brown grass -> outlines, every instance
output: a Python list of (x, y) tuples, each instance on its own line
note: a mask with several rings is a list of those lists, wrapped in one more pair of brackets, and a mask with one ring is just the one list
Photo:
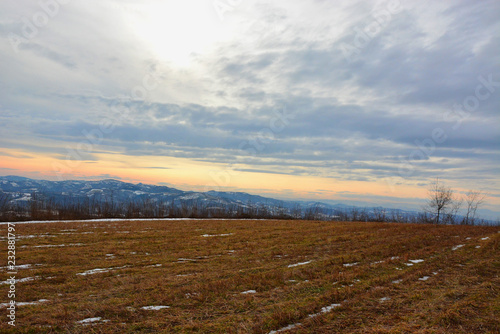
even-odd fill
[[(17, 240), (17, 264), (32, 264), (32, 268), (19, 270), (17, 278), (38, 277), (34, 281), (17, 283), (16, 302), (26, 302), (48, 299), (45, 303), (17, 307), (16, 328), (7, 325), (6, 308), (1, 309), (0, 333), (265, 333), (296, 323), (302, 324), (285, 333), (500, 333), (499, 267), (498, 248), (500, 237), (497, 227), (444, 226), (377, 223), (355, 223), (300, 221), (211, 221), (141, 221), (29, 224), (16, 224), (16, 235), (37, 235)], [(93, 268), (119, 268), (83, 277), (77, 274)], [(83, 325), (76, 322), (93, 316), (109, 322)], [(314, 317), (309, 316), (334, 303), (342, 304), (337, 308)], [(154, 311), (140, 309), (150, 305), (165, 305), (171, 308)], [(2, 301), (7, 302), (8, 285), (0, 286)], [(3, 249), (2, 266), (7, 265), (6, 240)], [(37, 248), (32, 246), (82, 244), (72, 246)], [(417, 259), (425, 260), (410, 267), (405, 264)], [(313, 262), (295, 267), (287, 266), (308, 261)], [(230, 234), (226, 236), (203, 237), (203, 235)], [(256, 290), (256, 294), (240, 294), (248, 290)], [(7, 236), (7, 227), (2, 225), (3, 236)], [(460, 244), (466, 245), (456, 250), (451, 248)], [(6, 269), (2, 269), (3, 277), (7, 278)], [(353, 267), (343, 265), (357, 262)], [(428, 280), (418, 280), (428, 275)]]

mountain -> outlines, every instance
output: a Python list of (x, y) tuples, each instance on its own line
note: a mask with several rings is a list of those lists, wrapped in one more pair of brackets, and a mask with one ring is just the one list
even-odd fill
[(286, 218), (361, 220), (392, 221), (402, 221), (406, 222), (421, 221), (423, 214), (413, 211), (375, 207), (363, 208), (341, 204), (333, 204), (311, 201), (286, 201), (240, 192), (231, 192), (211, 191), (203, 192), (185, 191), (165, 186), (129, 183), (111, 179), (92, 181), (73, 180), (61, 181), (36, 180), (17, 176), (2, 176), (0, 180), (0, 195), (4, 193), (4, 205), (2, 209), (2, 198), (0, 198), (0, 208), (4, 211), (19, 212), (26, 217), (33, 217), (33, 207), (38, 212), (50, 212), (59, 217), (67, 209), (85, 211), (85, 217), (117, 216), (122, 217), (185, 217)]

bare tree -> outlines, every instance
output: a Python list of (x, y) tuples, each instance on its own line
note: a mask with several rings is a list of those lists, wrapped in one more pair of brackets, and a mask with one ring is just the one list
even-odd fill
[(10, 198), (9, 194), (5, 193), (2, 191), (0, 191), (0, 217), (5, 216), (7, 216), (7, 211), (9, 210), (10, 204)]
[(445, 225), (446, 224), (457, 224), (458, 222), (457, 220), (458, 214), (462, 205), (463, 201), (461, 198), (454, 198), (450, 204), (448, 209), (443, 216)]
[(477, 210), (479, 206), (483, 204), (487, 196), (481, 191), (477, 191), (469, 190), (464, 197), (464, 201), (466, 206), (465, 211), (465, 216), (463, 222), (463, 224), (467, 225), (474, 224), (477, 217)]
[(435, 223), (439, 225), (441, 216), (453, 203), (454, 198), (452, 189), (448, 187), (439, 182), (439, 179), (436, 179), (431, 185), (428, 191), (428, 201), (424, 209), (425, 211), (436, 215)]

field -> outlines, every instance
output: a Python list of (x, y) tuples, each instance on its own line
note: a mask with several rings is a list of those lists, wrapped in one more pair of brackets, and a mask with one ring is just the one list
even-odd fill
[[(326, 222), (307, 221), (167, 220), (163, 221), (101, 221), (16, 224), (16, 262), (18, 271), (16, 289), (16, 328), (8, 325), (6, 304), (1, 304), (1, 333), (500, 333), (499, 227), (445, 226), (380, 223)], [(7, 225), (2, 225), (2, 277), (7, 281)], [(0, 285), (1, 302), (8, 302), (9, 284), (5, 281)]]

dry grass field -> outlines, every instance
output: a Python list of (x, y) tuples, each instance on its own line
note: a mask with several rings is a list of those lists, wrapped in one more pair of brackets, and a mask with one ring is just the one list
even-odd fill
[[(5, 333), (500, 333), (499, 227), (444, 226), (377, 223), (247, 220), (181, 220), (177, 221), (151, 221), (71, 222), (16, 224), (16, 252), (18, 271), (16, 289), (16, 328), (8, 325), (6, 304), (1, 305), (0, 332)], [(2, 280), (7, 280), (7, 225), (2, 226)], [(8, 284), (2, 282), (0, 289), (2, 303), (8, 302)]]

